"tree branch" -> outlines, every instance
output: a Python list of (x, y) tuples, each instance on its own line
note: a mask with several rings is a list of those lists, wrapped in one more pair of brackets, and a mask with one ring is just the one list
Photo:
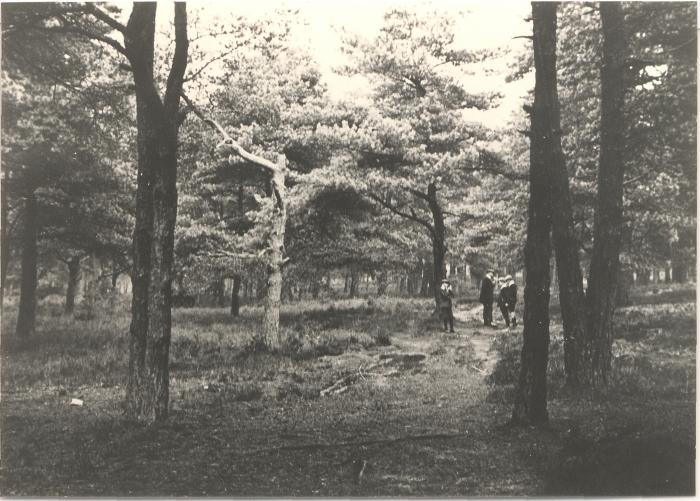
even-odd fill
[(126, 30), (126, 26), (121, 23), (112, 17), (97, 6), (97, 4), (90, 2), (84, 3), (84, 8), (85, 12), (92, 15), (99, 20), (103, 22), (112, 28), (124, 34)]
[(416, 197), (425, 201), (428, 201), (429, 199), (428, 195), (418, 190), (411, 188), (405, 188), (406, 192), (407, 191)]
[(521, 174), (511, 170), (504, 169), (506, 163), (494, 154), (486, 150), (479, 150), (479, 167), (471, 169), (469, 169), (475, 172), (485, 172), (501, 176), (514, 181), (525, 181), (529, 179), (527, 175)]
[(187, 34), (187, 19), (186, 4), (183, 2), (175, 2), (174, 7), (175, 48), (166, 87), (166, 91), (164, 99), (164, 107), (172, 112), (177, 109), (179, 102), (184, 75), (187, 65), (188, 43)]
[(215, 62), (220, 60), (228, 56), (233, 53), (243, 45), (239, 44), (233, 48), (214, 57), (205, 62), (202, 66), (183, 79), (183, 82), (187, 82), (195, 80), (205, 69)]
[(423, 226), (428, 230), (432, 237), (435, 237), (435, 230), (430, 222), (417, 216), (413, 210), (409, 213), (402, 211), (396, 206), (392, 204), (380, 197), (372, 193), (366, 193), (366, 196), (378, 203), (395, 214), (399, 216), (417, 223)]
[(242, 158), (263, 168), (270, 173), (274, 173), (279, 170), (276, 164), (264, 158), (251, 153), (247, 151), (227, 133), (221, 125), (215, 120), (207, 116), (193, 104), (183, 91), (180, 95), (196, 116), (206, 124), (218, 131), (224, 139), (216, 148), (230, 154), (234, 153)]
[(104, 43), (112, 47), (122, 54), (127, 55), (125, 47), (116, 40), (108, 36), (92, 32), (84, 28), (77, 26), (69, 21), (60, 17), (65, 25), (52, 27), (43, 28), (44, 31), (58, 33), (73, 33), (84, 37), (90, 39)]

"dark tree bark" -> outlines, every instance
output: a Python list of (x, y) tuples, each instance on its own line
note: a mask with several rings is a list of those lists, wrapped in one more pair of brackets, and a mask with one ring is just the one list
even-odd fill
[(548, 360), (549, 334), (550, 262), (551, 253), (550, 242), (551, 221), (550, 186), (548, 162), (552, 161), (553, 144), (552, 127), (549, 121), (552, 116), (551, 106), (552, 87), (556, 85), (555, 57), (556, 43), (556, 3), (532, 2), (534, 59), (535, 63), (535, 89), (533, 109), (531, 114), (529, 183), (530, 189), (527, 235), (525, 246), (525, 267), (527, 275), (524, 296), (523, 342), (520, 372), (512, 419), (515, 424), (544, 424), (548, 421), (546, 376)]
[(126, 396), (126, 414), (133, 418), (151, 422), (167, 418), (169, 397), (169, 353), (171, 329), (171, 310), (173, 249), (177, 202), (176, 180), (178, 133), (181, 118), (179, 105), (188, 51), (186, 7), (184, 3), (175, 3), (175, 47), (165, 94), (161, 101), (154, 75), (154, 43), (156, 2), (135, 3), (128, 22), (124, 29), (124, 48), (134, 76), (137, 110), (137, 133), (138, 155), (136, 218), (133, 248), (134, 259), (132, 313), (130, 340), (129, 374)]
[(426, 198), (430, 209), (433, 221), (432, 228), (429, 228), (432, 242), (433, 266), (432, 282), (433, 286), (432, 290), (435, 301), (435, 311), (439, 311), (440, 299), (440, 290), (439, 285), (441, 281), (445, 276), (445, 255), (447, 251), (445, 240), (445, 233), (444, 216), (437, 197), (437, 189), (435, 183), (430, 183), (428, 187)]
[(621, 2), (601, 2), (600, 7), (603, 36), (603, 46), (601, 76), (601, 134), (598, 176), (598, 191), (594, 225), (594, 244), (592, 253), (587, 295), (589, 310), (589, 343), (590, 382), (595, 385), (607, 383), (611, 362), (611, 351), (616, 292), (618, 287), (619, 261), (621, 242), (624, 167), (623, 158), (625, 125), (623, 116), (625, 59), (626, 53), (623, 10)]
[(233, 274), (233, 280), (231, 296), (230, 315), (237, 318), (240, 314), (240, 300), (239, 296), (241, 285), (241, 274)]
[(67, 263), (68, 271), (68, 277), (66, 293), (66, 297), (64, 311), (65, 314), (71, 314), (74, 312), (76, 291), (80, 275), (80, 256), (72, 256)]
[(16, 328), (16, 335), (20, 338), (27, 338), (34, 334), (36, 321), (36, 312), (37, 300), (36, 296), (37, 284), (37, 256), (38, 220), (36, 194), (32, 191), (25, 195), (24, 225), (22, 239), (21, 278), (20, 300)]
[[(583, 280), (578, 250), (580, 246), (574, 230), (573, 215), (568, 175), (561, 143), (560, 109), (556, 77), (556, 52), (548, 46), (543, 48), (541, 74), (543, 81), (541, 97), (548, 143), (545, 163), (550, 181), (551, 220), (556, 261), (556, 267), (552, 273), (552, 281), (558, 284), (564, 335), (564, 356), (566, 381), (569, 386), (577, 387), (584, 377), (580, 372), (585, 365), (586, 354), (584, 348), (584, 343), (586, 332), (586, 301), (583, 286)], [(556, 42), (556, 31), (551, 35)], [(556, 23), (556, 10), (553, 16)]]

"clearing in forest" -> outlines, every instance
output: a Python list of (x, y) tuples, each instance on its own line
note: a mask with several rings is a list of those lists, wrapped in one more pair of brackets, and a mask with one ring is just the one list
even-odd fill
[[(6, 342), (3, 356), (2, 495), (43, 496), (251, 496), (482, 496), (691, 494), (694, 488), (695, 306), (691, 301), (641, 305), (621, 309), (619, 321), (626, 335), (617, 341), (616, 387), (594, 395), (571, 397), (560, 386), (561, 353), (555, 325), (551, 366), (549, 429), (518, 429), (507, 426), (520, 343), (520, 330), (480, 327), (480, 308), (473, 302), (456, 308), (456, 334), (441, 333), (429, 320), (429, 301), (384, 300), (368, 302), (360, 300), (288, 306), (283, 313), (283, 326), (297, 333), (295, 351), (282, 356), (249, 352), (246, 335), (260, 312), (247, 308), (237, 323), (220, 310), (178, 310), (175, 315), (171, 375), (171, 416), (165, 424), (146, 427), (122, 419), (126, 316), (88, 322), (45, 317), (34, 345), (21, 347)], [(84, 401), (83, 407), (68, 405), (73, 397)]]

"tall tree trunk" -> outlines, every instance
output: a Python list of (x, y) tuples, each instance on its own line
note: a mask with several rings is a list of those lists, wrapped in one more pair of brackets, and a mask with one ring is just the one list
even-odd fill
[(433, 221), (431, 237), (432, 242), (433, 264), (432, 276), (433, 290), (432, 290), (435, 301), (435, 311), (439, 311), (440, 299), (440, 282), (445, 276), (445, 255), (447, 251), (445, 240), (445, 233), (444, 216), (437, 197), (437, 188), (434, 182), (428, 185), (427, 198)]
[[(558, 283), (564, 338), (564, 356), (566, 383), (575, 388), (584, 377), (579, 371), (586, 365), (582, 359), (587, 356), (583, 349), (586, 332), (586, 304), (581, 267), (578, 251), (579, 244), (574, 231), (573, 215), (568, 175), (561, 143), (560, 107), (557, 90), (556, 69), (556, 52), (551, 46), (542, 47), (541, 74), (543, 82), (541, 97), (547, 137), (545, 168), (547, 168), (550, 181), (551, 220), (554, 246), (556, 257), (556, 267), (553, 271), (553, 282)], [(556, 47), (556, 24), (553, 33), (545, 36), (553, 39)], [(553, 15), (556, 23), (556, 9)]]
[(64, 312), (69, 315), (74, 312), (75, 301), (75, 297), (80, 274), (80, 256), (72, 256), (67, 264), (68, 268), (68, 277)]
[(625, 57), (626, 53), (623, 10), (621, 2), (601, 2), (600, 6), (603, 36), (603, 62), (601, 70), (601, 134), (598, 176), (598, 192), (594, 226), (594, 240), (588, 285), (589, 326), (590, 384), (606, 384), (610, 370), (615, 300), (618, 283), (622, 220), (624, 167), (623, 160), (624, 138), (624, 119), (623, 114)]
[(286, 170), (286, 159), (284, 155), (278, 155), (277, 168), (273, 173), (271, 181), (272, 195), (275, 205), (273, 216), (273, 228), (270, 236), (267, 269), (268, 273), (263, 320), (263, 333), (266, 345), (273, 350), (279, 349), (282, 345), (283, 341), (279, 325), (282, 284), (282, 268), (284, 261), (284, 241), (286, 220), (285, 180)]
[(550, 264), (551, 251), (550, 244), (551, 221), (550, 216), (550, 183), (547, 163), (552, 159), (552, 127), (549, 121), (553, 113), (548, 108), (551, 104), (552, 86), (557, 84), (554, 69), (556, 42), (556, 3), (532, 2), (534, 59), (535, 63), (535, 92), (533, 109), (531, 114), (530, 155), (528, 223), (525, 250), (525, 267), (527, 274), (524, 296), (523, 346), (522, 350), (520, 372), (512, 419), (515, 424), (544, 424), (548, 421), (546, 376), (548, 360), (549, 334)]
[(174, 233), (177, 205), (176, 175), (177, 169), (177, 138), (180, 121), (179, 104), (188, 51), (186, 7), (184, 3), (175, 3), (174, 25), (176, 41), (164, 99), (160, 98), (154, 76), (154, 43), (156, 2), (135, 3), (124, 33), (125, 47), (134, 78), (137, 108), (137, 133), (138, 157), (136, 219), (133, 248), (134, 259), (132, 313), (130, 336), (129, 374), (126, 395), (126, 413), (133, 418), (150, 422), (167, 418), (169, 398), (169, 354), (171, 327), (171, 306)]
[(37, 299), (36, 295), (37, 285), (37, 249), (38, 227), (37, 202), (34, 190), (26, 195), (25, 199), (24, 226), (22, 240), (21, 279), (20, 299), (16, 329), (16, 335), (21, 338), (27, 338), (35, 332)]
[(240, 314), (240, 300), (239, 296), (241, 285), (241, 275), (237, 273), (233, 275), (233, 280), (231, 296), (230, 315), (237, 318)]

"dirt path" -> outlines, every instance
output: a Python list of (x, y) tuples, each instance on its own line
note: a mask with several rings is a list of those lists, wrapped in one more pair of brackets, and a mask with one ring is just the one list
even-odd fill
[[(521, 496), (542, 493), (542, 476), (533, 460), (543, 440), (535, 434), (523, 441), (516, 432), (501, 426), (508, 418), (509, 408), (490, 400), (485, 379), (497, 360), (490, 350), (491, 341), (503, 331), (479, 328), (479, 309), (456, 310), (456, 333), (394, 333), (391, 345), (321, 357), (301, 365), (264, 358), (245, 362), (262, 365), (271, 376), (248, 384), (263, 384), (264, 392), (249, 400), (239, 400), (224, 382), (212, 392), (178, 379), (172, 382), (173, 410), (167, 424), (146, 428), (125, 424), (120, 418), (121, 388), (111, 388), (109, 394), (86, 394), (87, 401), (101, 401), (102, 410), (88, 420), (86, 410), (66, 408), (62, 399), (49, 394), (5, 400), (6, 413), (19, 419), (29, 417), (32, 440), (42, 444), (43, 455), (26, 460), (4, 480), (8, 494), (28, 492), (13, 486), (30, 485), (34, 496), (87, 496), (110, 495), (163, 496), (481, 496)], [(342, 391), (320, 394), (293, 390), (308, 385), (329, 389), (344, 377), (350, 382)], [(15, 462), (22, 450), (12, 451)]]
[[(464, 328), (468, 333), (469, 342), (473, 345), (475, 361), (479, 363), (484, 375), (490, 374), (497, 361), (497, 357), (491, 348), (494, 336), (511, 332), (506, 329), (502, 329), (498, 330), (480, 325), (482, 306), (477, 306), (466, 309), (455, 309), (454, 316), (456, 320), (466, 325)], [(475, 323), (478, 327), (472, 327)]]

